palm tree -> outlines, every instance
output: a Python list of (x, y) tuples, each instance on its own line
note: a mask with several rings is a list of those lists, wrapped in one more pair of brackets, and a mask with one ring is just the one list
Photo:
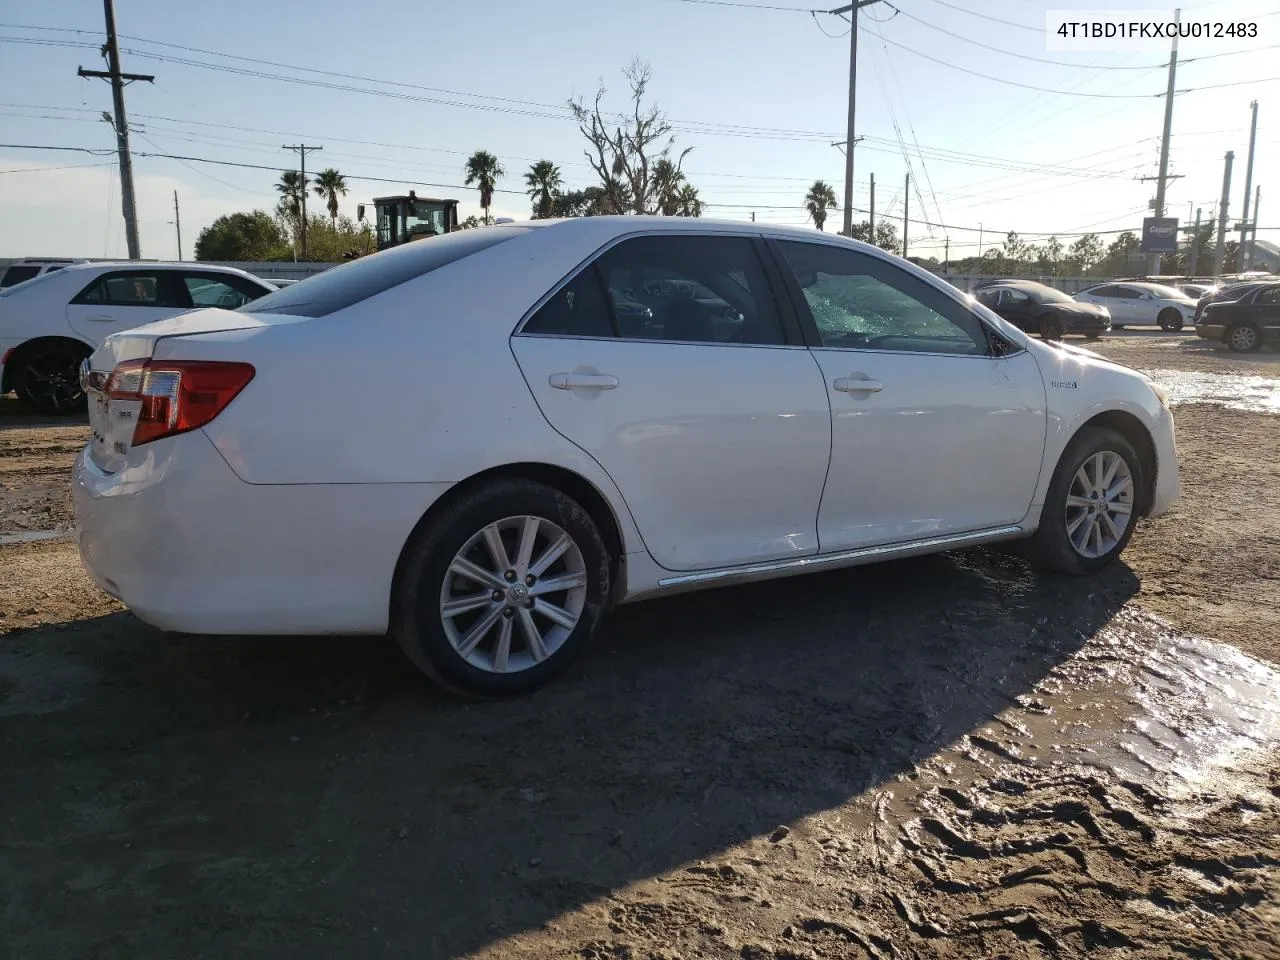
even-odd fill
[(477, 185), (480, 193), (480, 204), (484, 211), (486, 224), (490, 222), (489, 212), (497, 180), (504, 176), (505, 171), (496, 157), (485, 150), (477, 150), (467, 161), (464, 169), (466, 174), (464, 182), (466, 186)]
[(347, 192), (347, 187), (344, 176), (337, 170), (333, 168), (327, 168), (317, 175), (314, 182), (313, 190), (316, 195), (327, 198), (327, 205), (332, 223), (336, 230), (336, 221), (339, 206), (338, 199), (339, 195), (345, 196)]
[(698, 194), (698, 190), (690, 184), (685, 183), (677, 196), (678, 208), (677, 215), (687, 217), (701, 217), (703, 206)]
[(682, 189), (685, 185), (684, 173), (666, 157), (661, 157), (654, 164), (651, 177), (657, 202), (658, 212), (665, 216), (673, 216), (680, 215), (680, 197)]
[(553, 162), (544, 159), (533, 164), (525, 176), (529, 196), (534, 202), (533, 214), (536, 219), (551, 217), (555, 197), (559, 195), (563, 182), (560, 170)]
[(306, 188), (301, 173), (295, 170), (289, 170), (282, 173), (279, 181), (275, 185), (275, 189), (282, 195), (278, 208), (279, 212), (286, 218), (296, 223), (300, 218), (302, 195)]
[(828, 210), (837, 207), (837, 198), (833, 187), (825, 182), (818, 179), (809, 189), (805, 198), (805, 205), (818, 230), (823, 230)]

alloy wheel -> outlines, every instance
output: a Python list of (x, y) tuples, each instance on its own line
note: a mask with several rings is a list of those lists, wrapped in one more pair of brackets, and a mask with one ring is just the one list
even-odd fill
[(1258, 343), (1258, 332), (1254, 327), (1247, 325), (1241, 325), (1231, 331), (1229, 337), (1229, 347), (1238, 352), (1250, 352), (1256, 348)]
[(23, 398), (31, 405), (48, 412), (62, 412), (74, 409), (85, 399), (79, 376), (79, 364), (82, 356), (62, 344), (36, 345), (25, 348), (18, 367), (17, 375), (21, 380)]
[(526, 670), (553, 656), (577, 628), (587, 599), (588, 577), (582, 552), (568, 532), (550, 520), (534, 516), (514, 516), (489, 524), (470, 538), (451, 561), (441, 590), (439, 608), (443, 630), (455, 653), (474, 668), (492, 673), (511, 673)]
[(1073, 549), (1082, 557), (1094, 559), (1107, 555), (1120, 543), (1131, 521), (1135, 503), (1134, 479), (1128, 461), (1116, 451), (1104, 450), (1092, 455), (1079, 467), (1068, 490), (1065, 509), (1066, 532)]

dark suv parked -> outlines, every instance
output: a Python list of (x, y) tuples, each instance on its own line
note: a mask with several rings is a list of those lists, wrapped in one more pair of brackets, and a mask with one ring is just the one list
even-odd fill
[(1238, 299), (1208, 303), (1203, 309), (1195, 324), (1196, 333), (1202, 338), (1222, 341), (1232, 350), (1238, 352), (1252, 352), (1260, 349), (1263, 343), (1280, 341), (1280, 283), (1257, 284)]

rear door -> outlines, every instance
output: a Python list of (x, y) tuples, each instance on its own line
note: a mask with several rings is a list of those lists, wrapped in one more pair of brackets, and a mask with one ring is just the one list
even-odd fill
[(538, 405), (555, 429), (598, 461), (619, 487), (653, 559), (670, 570), (695, 570), (811, 555), (817, 551), (816, 520), (830, 453), (830, 411), (821, 372), (800, 339), (789, 304), (782, 303), (768, 271), (776, 272), (758, 238), (737, 234), (682, 234), (675, 236), (646, 234), (617, 242), (550, 294), (512, 339), (512, 349)]
[(143, 269), (114, 270), (100, 275), (78, 292), (66, 307), (68, 322), (77, 334), (96, 346), (110, 334), (172, 316), (192, 307), (191, 297), (179, 273), (170, 270)]
[(1248, 309), (1244, 312), (1246, 316), (1264, 330), (1264, 335), (1269, 339), (1280, 337), (1280, 284), (1261, 288), (1253, 294)]

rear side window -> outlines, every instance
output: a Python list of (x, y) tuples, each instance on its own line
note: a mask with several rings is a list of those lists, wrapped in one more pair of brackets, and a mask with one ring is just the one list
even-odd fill
[(243, 312), (282, 314), (315, 318), (331, 314), (437, 269), (525, 233), (527, 228), (485, 227), (421, 239), (332, 268), (276, 291), (239, 308)]
[(159, 275), (154, 272), (122, 272), (104, 275), (94, 280), (77, 295), (72, 302), (76, 304), (146, 307), (162, 306), (161, 284)]
[(0, 288), (9, 287), (36, 277), (40, 271), (40, 266), (30, 266), (21, 265), (10, 267), (0, 279)]
[(610, 337), (615, 335), (613, 314), (605, 297), (604, 289), (597, 267), (593, 265), (584, 270), (552, 296), (528, 321), (523, 328), (523, 333), (561, 336)]

